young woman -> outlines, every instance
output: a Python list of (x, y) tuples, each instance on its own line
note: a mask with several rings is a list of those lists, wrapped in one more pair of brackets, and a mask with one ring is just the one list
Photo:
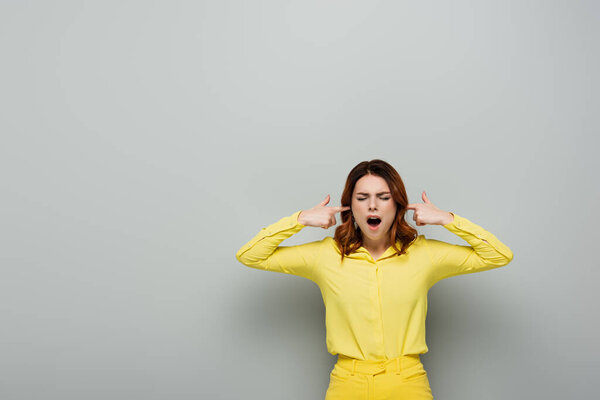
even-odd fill
[[(329, 197), (311, 209), (298, 211), (263, 229), (237, 252), (236, 258), (246, 266), (300, 276), (312, 280), (320, 287), (326, 310), (326, 339), (328, 351), (339, 358), (330, 374), (330, 381), (325, 400), (434, 399), (427, 375), (419, 356), (429, 351), (425, 339), (425, 322), (427, 311), (427, 292), (436, 282), (449, 277), (488, 270), (506, 265), (513, 259), (513, 252), (490, 232), (463, 217), (436, 207), (423, 192), (422, 203), (409, 204), (403, 182), (396, 170), (385, 161), (377, 159), (360, 163), (349, 173), (339, 207), (328, 207)], [(407, 210), (412, 210), (416, 225), (440, 225), (465, 240), (469, 246), (451, 244), (419, 235), (404, 219)], [(336, 225), (336, 213), (341, 213), (341, 223), (333, 237), (295, 246), (280, 246), (281, 242), (308, 226), (326, 228)]]

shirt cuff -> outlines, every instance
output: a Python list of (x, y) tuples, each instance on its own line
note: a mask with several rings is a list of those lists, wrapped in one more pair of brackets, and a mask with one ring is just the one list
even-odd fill
[(478, 226), (477, 226), (467, 219), (462, 217), (459, 215), (452, 212), (451, 213), (454, 217), (453, 221), (442, 226), (454, 233), (467, 232), (477, 237), (482, 240), (486, 239), (485, 235), (486, 231)]
[(298, 222), (299, 215), (300, 215), (303, 210), (299, 210), (293, 214), (292, 215), (294, 222), (295, 220), (296, 226), (302, 227), (303, 228), (307, 226)]

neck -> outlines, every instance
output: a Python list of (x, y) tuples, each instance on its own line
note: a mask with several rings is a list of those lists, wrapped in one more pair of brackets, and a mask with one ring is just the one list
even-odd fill
[(387, 248), (391, 246), (391, 244), (388, 237), (382, 238), (378, 240), (374, 240), (363, 236), (363, 247), (370, 251), (379, 252), (384, 252)]

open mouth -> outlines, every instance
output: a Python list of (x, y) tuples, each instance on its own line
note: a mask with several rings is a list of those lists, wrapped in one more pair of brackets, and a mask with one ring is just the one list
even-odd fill
[(371, 217), (367, 219), (367, 222), (370, 227), (374, 228), (378, 227), (381, 222), (381, 219), (379, 218)]

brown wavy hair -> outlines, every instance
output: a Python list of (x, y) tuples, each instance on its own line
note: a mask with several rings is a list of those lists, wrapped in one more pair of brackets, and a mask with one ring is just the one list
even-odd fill
[[(380, 159), (361, 162), (350, 171), (341, 198), (341, 206), (351, 206), (351, 199), (357, 180), (368, 174), (378, 176), (384, 179), (387, 183), (397, 207), (395, 219), (389, 230), (389, 238), (397, 255), (405, 254), (407, 249), (418, 236), (418, 231), (407, 223), (404, 218), (408, 201), (404, 184), (398, 172), (388, 163)], [(355, 225), (352, 216), (352, 209), (340, 212), (342, 223), (335, 230), (334, 238), (341, 252), (341, 259), (355, 251), (362, 246), (362, 233)], [(396, 246), (398, 240), (403, 244), (400, 249)]]

